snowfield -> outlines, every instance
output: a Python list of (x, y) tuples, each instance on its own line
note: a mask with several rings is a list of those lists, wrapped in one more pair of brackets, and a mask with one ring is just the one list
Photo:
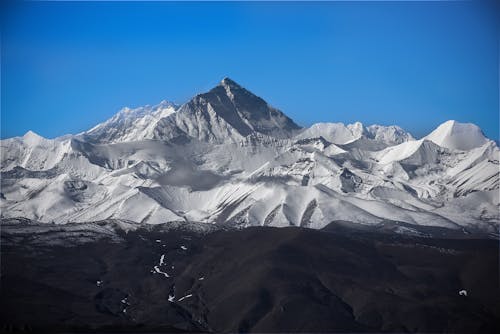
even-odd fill
[(229, 226), (297, 226), (321, 228), (333, 221), (347, 221), (362, 224), (381, 224), (387, 221), (497, 233), (499, 225), (499, 149), (495, 142), (485, 138), (478, 126), (450, 121), (444, 123), (418, 141), (398, 126), (331, 123), (319, 123), (303, 130), (284, 114), (226, 77), (218, 86), (180, 106), (164, 101), (157, 105), (123, 110), (110, 119), (83, 133), (54, 139), (46, 139), (30, 131), (25, 136), (1, 140), (1, 188), (0, 205), (2, 218), (22, 217), (46, 223), (86, 222), (110, 219), (122, 219), (142, 224), (181, 223), (192, 222)]

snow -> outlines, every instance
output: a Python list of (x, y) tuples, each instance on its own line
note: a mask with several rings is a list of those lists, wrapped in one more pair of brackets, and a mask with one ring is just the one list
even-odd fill
[(169, 295), (168, 298), (169, 303), (170, 302), (174, 302), (175, 300), (175, 296), (173, 295)]
[(180, 248), (183, 250), (187, 250), (187, 246), (186, 248), (183, 244)]
[(366, 128), (367, 131), (373, 139), (392, 145), (400, 144), (404, 142), (414, 140), (413, 136), (400, 127), (392, 125), (393, 126), (371, 125)]
[(65, 156), (72, 152), (71, 143), (71, 139), (62, 140), (56, 139), (47, 139), (40, 136), (29, 130), (23, 137), (16, 137), (3, 140), (0, 141), (0, 150), (2, 165), (2, 170), (10, 170), (16, 167), (21, 167), (32, 170), (48, 170), (55, 167), (57, 164), (61, 163)]
[(41, 136), (30, 130), (23, 135), (23, 140), (27, 145), (31, 146), (35, 146), (47, 141), (46, 139)]
[(161, 255), (159, 265), (161, 266), (165, 264), (164, 259), (165, 261), (165, 255), (163, 255), (165, 254)]
[(171, 277), (168, 274), (168, 273), (161, 271), (159, 267), (158, 266), (154, 266), (154, 273), (162, 274), (163, 275), (168, 278)]
[(363, 130), (362, 124), (358, 122), (354, 124), (345, 125), (342, 123), (317, 123), (306, 129), (295, 137), (299, 139), (321, 137), (325, 138), (328, 141), (335, 144), (345, 144), (350, 142), (361, 137)]
[(460, 296), (462, 296), (466, 297), (467, 295), (467, 291), (465, 290), (460, 290), (459, 293)]
[(386, 149), (380, 152), (376, 152), (375, 154), (378, 159), (380, 164), (388, 164), (397, 161), (403, 162), (407, 164), (422, 166), (428, 164), (436, 163), (441, 153), (446, 152), (446, 150), (430, 141), (423, 139), (422, 140), (406, 142)]
[(179, 302), (185, 299), (189, 298), (193, 296), (192, 294), (187, 294), (189, 295), (186, 295), (178, 299)]
[[(166, 224), (173, 226), (196, 224), (216, 228), (222, 224), (237, 226), (298, 226), (320, 229), (335, 219), (373, 225), (388, 219), (409, 224), (444, 226), (457, 229), (475, 227), (494, 232), (500, 221), (498, 210), (500, 151), (495, 143), (485, 138), (477, 126), (448, 120), (422, 139), (416, 140), (407, 132), (396, 126), (331, 123), (318, 123), (297, 133), (298, 127), (284, 115), (227, 78), (208, 93), (198, 95), (180, 108), (164, 100), (159, 105), (124, 109), (110, 119), (81, 134), (48, 140), (30, 131), (23, 136), (1, 140), (1, 218), (23, 217), (45, 223), (87, 222), (114, 219), (125, 230), (144, 224)], [(243, 108), (238, 102), (248, 102)]]
[(439, 145), (450, 149), (469, 150), (482, 146), (487, 143), (487, 140), (478, 126), (470, 123), (460, 123), (454, 120), (450, 120), (445, 122), (427, 136), (425, 138)]
[(322, 137), (331, 143), (343, 145), (365, 138), (371, 140), (388, 145), (394, 145), (415, 139), (408, 132), (397, 126), (392, 126), (372, 125), (365, 127), (361, 122), (354, 122), (356, 123), (346, 125), (342, 123), (317, 123), (306, 129), (295, 137), (300, 139)]
[(178, 107), (173, 103), (166, 101), (161, 101), (158, 105), (141, 107), (133, 109), (126, 107), (119, 111), (115, 116), (85, 132), (78, 135), (79, 138), (88, 139), (102, 143), (115, 143), (148, 139), (153, 139), (154, 135), (154, 130), (157, 124), (161, 119), (169, 116), (175, 113)]

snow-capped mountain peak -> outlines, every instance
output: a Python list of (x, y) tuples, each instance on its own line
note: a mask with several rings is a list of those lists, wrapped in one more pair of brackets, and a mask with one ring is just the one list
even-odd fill
[(223, 87), (225, 90), (228, 97), (233, 101), (234, 101), (235, 97), (235, 92), (237, 95), (239, 90), (240, 92), (245, 89), (244, 88), (231, 79), (227, 77), (226, 77), (222, 79), (219, 85)]
[(230, 141), (237, 142), (250, 135), (257, 133), (279, 138), (287, 138), (294, 134), (300, 127), (279, 110), (270, 106), (262, 99), (228, 78), (224, 78), (219, 85), (207, 92), (199, 94), (183, 105), (173, 117), (164, 120), (157, 125), (155, 132), (156, 139), (169, 140), (177, 137), (192, 138), (204, 141), (215, 142), (221, 142)]
[(426, 137), (416, 140), (407, 132), (397, 126), (330, 123), (317, 123), (302, 131), (290, 118), (229, 78), (224, 78), (217, 86), (207, 92), (197, 95), (179, 108), (166, 100), (156, 105), (123, 109), (108, 120), (79, 135), (48, 140), (30, 131), (25, 136), (1, 140), (1, 188), (0, 205), (2, 217), (24, 217), (44, 222), (93, 221), (112, 218), (152, 224), (166, 222), (200, 222), (244, 226), (254, 225), (323, 227), (334, 220), (376, 225), (388, 221), (413, 225), (432, 225), (460, 230), (464, 228), (498, 231), (499, 179), (498, 168), (500, 159), (498, 146), (483, 136), (478, 126), (450, 121), (443, 124)]
[(393, 125), (389, 126), (375, 125), (371, 125), (366, 128), (368, 133), (370, 134), (373, 139), (382, 141), (393, 145), (402, 143), (408, 141), (414, 140), (413, 136), (409, 133), (400, 127)]
[(28, 145), (33, 146), (37, 145), (46, 140), (47, 139), (39, 135), (33, 131), (29, 130), (22, 136), (23, 141)]
[(331, 142), (335, 144), (346, 144), (361, 137), (363, 132), (363, 128), (362, 124), (358, 122), (358, 123), (346, 125), (342, 123), (316, 123), (311, 126), (307, 128), (296, 137), (299, 139), (311, 138), (318, 137), (322, 137)]
[(449, 120), (440, 125), (428, 135), (424, 138), (446, 148), (461, 150), (470, 150), (482, 146), (488, 141), (483, 134), (481, 130), (477, 125), (470, 123), (460, 123), (454, 120)]
[(346, 125), (342, 123), (317, 123), (306, 129), (297, 136), (297, 138), (323, 137), (334, 144), (347, 145), (368, 150), (375, 150), (384, 148), (388, 146), (396, 145), (414, 139), (408, 132), (397, 126), (390, 126), (372, 125), (365, 127), (360, 121), (355, 123)]
[(366, 130), (364, 126), (361, 122), (358, 121), (352, 124), (348, 124), (347, 126), (351, 131), (353, 133), (357, 135), (361, 135), (365, 133), (366, 131)]
[(174, 113), (178, 107), (174, 103), (164, 100), (158, 104), (153, 106), (148, 105), (132, 109), (128, 107), (123, 108), (111, 118), (104, 122), (97, 125), (91, 129), (77, 136), (91, 142), (106, 143), (112, 143), (141, 140), (153, 138), (153, 131), (159, 120)]
[(224, 86), (222, 87), (233, 88), (242, 88), (242, 86), (241, 86), (233, 80), (228, 77), (225, 77), (220, 81), (220, 85)]

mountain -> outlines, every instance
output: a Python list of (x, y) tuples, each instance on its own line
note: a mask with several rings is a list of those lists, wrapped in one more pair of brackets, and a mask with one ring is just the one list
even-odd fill
[(487, 143), (487, 140), (478, 126), (470, 123), (461, 123), (451, 120), (442, 124), (427, 136), (425, 138), (443, 147), (451, 149), (463, 150), (467, 151), (481, 146)]
[(376, 151), (394, 145), (415, 139), (408, 132), (397, 126), (390, 126), (372, 125), (365, 127), (360, 121), (353, 124), (344, 125), (343, 123), (317, 123), (308, 128), (303, 130), (296, 138), (307, 138), (322, 137), (334, 144), (344, 145), (350, 149), (357, 147), (366, 150)]
[(188, 102), (181, 106), (177, 112), (170, 117), (163, 118), (156, 127), (154, 134), (155, 139), (170, 140), (177, 137), (194, 138), (203, 141), (222, 143), (229, 141), (237, 142), (252, 134), (260, 134), (277, 138), (285, 138), (289, 137), (301, 128), (280, 111), (270, 106), (262, 99), (247, 90), (228, 78), (224, 78), (217, 86), (208, 92), (197, 95)]
[(389, 145), (394, 145), (399, 144), (403, 142), (414, 140), (413, 136), (400, 127), (399, 126), (395, 126), (369, 125), (366, 130), (370, 134), (369, 138), (379, 141), (383, 142)]
[(334, 220), (374, 226), (388, 223), (405, 224), (404, 234), (412, 230), (409, 226), (436, 226), (471, 233), (475, 231), (497, 233), (499, 222), (499, 148), (494, 142), (484, 137), (477, 126), (450, 121), (441, 125), (426, 137), (417, 140), (398, 126), (328, 123), (319, 123), (303, 129), (284, 114), (230, 79), (225, 78), (217, 86), (179, 106), (164, 101), (157, 105), (122, 110), (110, 119), (80, 134), (47, 140), (29, 131), (25, 136), (1, 140), (1, 188), (0, 205), (2, 218), (23, 217), (41, 222), (87, 222), (111, 219), (122, 219), (142, 224), (172, 224), (207, 223), (217, 227), (280, 226), (325, 227)]
[(98, 143), (110, 143), (134, 141), (153, 138), (153, 132), (159, 120), (174, 113), (179, 106), (167, 101), (161, 101), (158, 105), (141, 107), (133, 109), (128, 108), (124, 108), (110, 119), (79, 135), (82, 140)]
[(358, 122), (353, 124), (345, 125), (342, 123), (317, 123), (306, 129), (296, 137), (301, 139), (306, 138), (322, 137), (334, 144), (346, 144), (360, 138), (367, 131), (360, 122)]
[(381, 158), (377, 161), (382, 164), (388, 164), (396, 161), (417, 166), (422, 166), (431, 163), (438, 163), (441, 154), (446, 151), (444, 148), (426, 139), (421, 139), (407, 142), (394, 146), (390, 147), (379, 152), (376, 154)]
[(56, 166), (64, 157), (70, 147), (70, 141), (58, 139), (50, 140), (43, 137), (29, 130), (24, 136), (11, 138), (0, 141), (1, 153), (1, 166), (2, 170), (10, 170), (17, 167), (20, 167), (32, 170), (47, 170)]

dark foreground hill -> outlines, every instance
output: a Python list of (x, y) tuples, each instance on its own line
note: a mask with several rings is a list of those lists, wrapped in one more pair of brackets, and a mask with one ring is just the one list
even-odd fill
[(53, 233), (64, 239), (64, 229), (41, 231), (29, 236), (2, 231), (0, 321), (2, 331), (24, 330), (29, 331), (91, 332), (108, 331), (131, 332), (453, 332), (473, 333), (500, 332), (500, 313), (498, 241), (489, 239), (423, 238), (387, 233), (375, 233), (331, 226), (323, 231), (295, 228), (250, 228), (234, 231), (219, 231), (204, 235), (182, 230), (141, 229), (119, 233), (118, 237), (70, 245), (35, 242), (46, 233)]

